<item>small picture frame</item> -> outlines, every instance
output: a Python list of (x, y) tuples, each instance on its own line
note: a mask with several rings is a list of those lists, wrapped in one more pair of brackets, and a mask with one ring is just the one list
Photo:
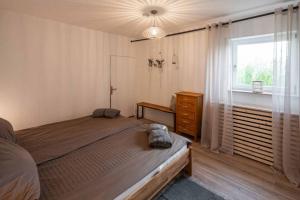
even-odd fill
[(255, 93), (263, 93), (263, 81), (252, 81), (252, 92)]

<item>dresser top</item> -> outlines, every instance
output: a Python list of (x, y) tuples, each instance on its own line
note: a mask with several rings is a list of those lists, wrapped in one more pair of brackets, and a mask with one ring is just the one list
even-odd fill
[(202, 96), (204, 95), (202, 93), (188, 92), (186, 91), (183, 91), (175, 93), (178, 95), (193, 96), (195, 97)]

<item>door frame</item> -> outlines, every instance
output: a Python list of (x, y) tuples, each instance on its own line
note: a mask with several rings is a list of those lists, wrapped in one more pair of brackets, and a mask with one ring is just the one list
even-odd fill
[(112, 82), (112, 58), (114, 57), (125, 58), (129, 58), (136, 59), (136, 57), (130, 56), (126, 56), (111, 54), (110, 56), (110, 60), (109, 67), (110, 65), (109, 69), (110, 67), (109, 71), (110, 83), (109, 82), (110, 86), (109, 88), (110, 104), (110, 109), (112, 105), (112, 96), (111, 92)]

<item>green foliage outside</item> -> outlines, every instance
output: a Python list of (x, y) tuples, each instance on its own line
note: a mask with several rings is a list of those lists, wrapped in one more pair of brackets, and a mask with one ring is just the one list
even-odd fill
[(272, 68), (269, 67), (269, 68), (254, 66), (249, 65), (242, 69), (238, 69), (238, 74), (237, 72), (238, 78), (238, 82), (242, 84), (251, 85), (252, 85), (252, 81), (263, 81), (263, 85), (267, 86), (271, 86), (272, 84), (272, 77), (273, 75)]

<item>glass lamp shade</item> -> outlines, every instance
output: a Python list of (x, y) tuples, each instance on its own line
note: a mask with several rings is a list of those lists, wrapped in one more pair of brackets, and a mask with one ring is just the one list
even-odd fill
[(153, 39), (162, 38), (166, 36), (166, 32), (161, 28), (156, 26), (151, 26), (153, 27), (150, 27), (143, 32), (143, 36), (146, 38)]

